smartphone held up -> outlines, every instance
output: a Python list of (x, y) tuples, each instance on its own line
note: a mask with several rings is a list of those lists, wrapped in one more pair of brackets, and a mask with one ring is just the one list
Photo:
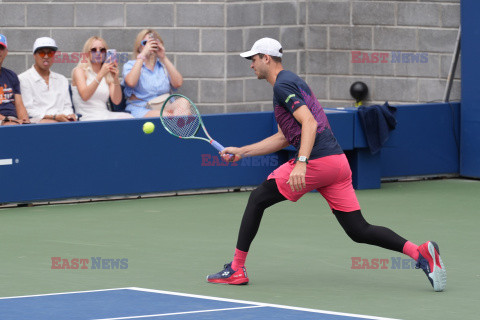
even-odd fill
[(107, 49), (106, 55), (105, 62), (109, 63), (113, 63), (117, 64), (118, 63), (118, 59), (116, 50), (114, 49), (109, 49), (108, 51)]

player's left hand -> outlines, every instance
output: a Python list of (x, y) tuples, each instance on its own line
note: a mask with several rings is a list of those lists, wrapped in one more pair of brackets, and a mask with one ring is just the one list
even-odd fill
[(300, 191), (304, 188), (306, 188), (306, 183), (305, 179), (306, 173), (306, 164), (302, 162), (297, 162), (295, 166), (290, 174), (289, 179), (286, 183), (290, 185), (290, 187), (293, 192), (298, 191), (296, 192)]

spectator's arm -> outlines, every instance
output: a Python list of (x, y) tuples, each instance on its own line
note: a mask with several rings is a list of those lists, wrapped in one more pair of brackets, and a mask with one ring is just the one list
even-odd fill
[(135, 88), (139, 80), (141, 74), (141, 70), (143, 65), (143, 59), (136, 59), (133, 65), (131, 65), (128, 63), (124, 65), (124, 71), (123, 69), (124, 79), (125, 85), (132, 88)]
[(109, 90), (110, 98), (113, 103), (117, 105), (121, 103), (122, 97), (122, 90), (119, 77), (119, 70), (116, 66), (110, 70), (111, 73), (113, 78), (113, 82), (109, 84)]
[(33, 89), (30, 85), (29, 81), (26, 79), (22, 79), (21, 74), (19, 77), (22, 96), (22, 101), (27, 111), (29, 116), (33, 118), (42, 118), (46, 115), (41, 111), (43, 110), (36, 110), (35, 105), (34, 107)]
[(165, 57), (161, 62), (162, 62), (166, 69), (170, 77), (170, 83), (172, 87), (176, 89), (182, 86), (183, 82), (183, 77), (180, 72), (176, 69), (172, 62), (167, 58), (169, 57)]
[(15, 100), (15, 104), (17, 116), (17, 118), (23, 121), (24, 122), (29, 122), (29, 118), (28, 113), (23, 103), (22, 95), (20, 94), (15, 94), (14, 98)]
[(73, 70), (72, 86), (76, 86), (79, 94), (83, 101), (88, 101), (95, 92), (98, 86), (98, 84), (96, 81), (92, 81), (88, 86), (86, 83), (86, 79), (85, 70), (81, 68), (77, 67)]

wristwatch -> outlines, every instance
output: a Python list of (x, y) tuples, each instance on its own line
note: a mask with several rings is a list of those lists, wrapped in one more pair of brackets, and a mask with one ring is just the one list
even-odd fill
[(298, 162), (297, 161), (306, 163), (307, 165), (308, 163), (308, 158), (305, 156), (297, 156), (294, 163)]

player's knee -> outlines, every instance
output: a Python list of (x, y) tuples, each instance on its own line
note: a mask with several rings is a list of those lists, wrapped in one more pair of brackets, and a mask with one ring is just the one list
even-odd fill
[(263, 197), (262, 185), (252, 191), (249, 198), (249, 204), (256, 206), (261, 206)]
[(367, 223), (363, 224), (353, 225), (351, 225), (344, 229), (347, 234), (354, 242), (359, 243), (367, 243), (369, 242), (370, 234), (369, 230), (371, 226)]
[(362, 215), (360, 210), (355, 211), (351, 212), (344, 212), (336, 210), (332, 210), (345, 232), (354, 242), (359, 243), (367, 243), (369, 238), (369, 230), (371, 225), (364, 219)]
[(260, 186), (253, 190), (250, 195), (249, 200), (249, 204), (254, 206), (259, 209), (266, 209), (269, 205), (269, 190), (266, 189), (264, 185), (260, 185)]
[(346, 230), (347, 235), (355, 242), (358, 243), (366, 243), (366, 238), (367, 240), (366, 234), (367, 233), (361, 230)]

